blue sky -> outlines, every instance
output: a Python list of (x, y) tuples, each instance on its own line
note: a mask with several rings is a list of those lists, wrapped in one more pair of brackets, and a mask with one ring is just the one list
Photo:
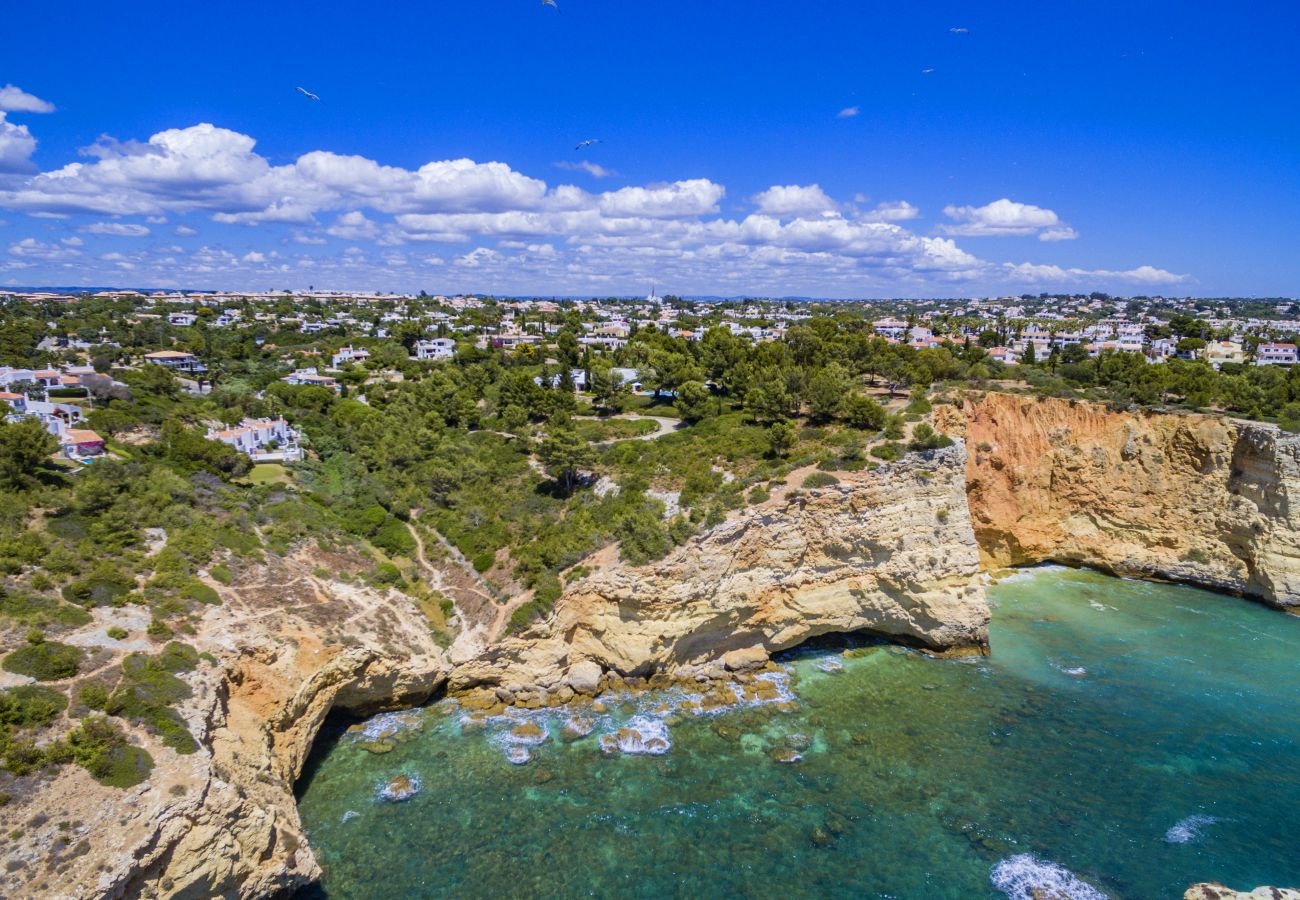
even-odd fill
[(645, 292), (843, 296), (961, 296), (1061, 289), (1204, 295), (1300, 295), (1300, 4), (1256, 3), (1246, 15), (1206, 2), (799, 3), (561, 0), (562, 15), (532, 0), (212, 5), (73, 1), (54, 14), (45, 3), (9, 4), (0, 96), (0, 284), (110, 284), (259, 289), (295, 287), (584, 294)]

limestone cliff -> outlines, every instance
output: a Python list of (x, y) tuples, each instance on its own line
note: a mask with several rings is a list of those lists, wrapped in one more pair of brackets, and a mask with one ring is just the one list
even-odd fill
[(640, 567), (621, 566), (609, 552), (590, 575), (567, 589), (549, 620), (457, 665), (448, 687), (453, 691), (489, 685), (504, 699), (592, 689), (603, 670), (634, 677), (704, 666), (736, 668), (764, 661), (768, 655), (824, 633), (868, 630), (937, 649), (982, 649), (987, 641), (988, 608), (980, 579), (978, 551), (964, 501), (965, 449), (960, 445), (868, 471), (839, 474), (840, 484), (809, 490), (790, 488), (681, 546), (660, 562)]
[(949, 407), (940, 417), (943, 427), (965, 433), (970, 452), (967, 470), (969, 502), (974, 528), (986, 566), (997, 567), (1052, 560), (1096, 567), (1119, 574), (1175, 580), (1251, 596), (1281, 607), (1300, 606), (1300, 512), (1293, 501), (1300, 500), (1300, 439), (1270, 426), (1211, 416), (1113, 411), (1102, 405), (992, 393), (966, 399), (958, 412)]
[[(366, 712), (424, 702), (442, 685), (449, 667), (430, 633), (428, 621), (408, 597), (326, 579), (312, 573), (330, 559), (306, 552), (251, 568), (234, 588), (222, 588), (224, 605), (207, 610), (190, 642), (213, 658), (187, 677), (193, 694), (181, 711), (200, 746), (194, 754), (179, 755), (136, 726), (132, 739), (147, 748), (157, 763), (148, 781), (126, 791), (99, 785), (80, 767), (66, 766), (32, 794), (0, 809), (0, 824), (23, 835), (6, 846), (8, 867), (0, 876), (0, 895), (65, 898), (118, 897), (265, 897), (309, 883), (320, 873), (301, 826), (292, 790), (325, 715), (334, 707)], [(72, 824), (72, 832), (60, 832), (59, 820)]]

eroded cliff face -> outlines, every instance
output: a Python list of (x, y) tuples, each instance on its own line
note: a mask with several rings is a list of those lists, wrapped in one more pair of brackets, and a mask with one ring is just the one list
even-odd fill
[[(305, 553), (252, 568), (233, 589), (222, 586), (223, 604), (206, 612), (190, 642), (212, 658), (186, 677), (194, 694), (180, 710), (200, 748), (190, 755), (178, 754), (138, 727), (129, 725), (134, 741), (148, 748), (156, 764), (147, 782), (125, 791), (97, 784), (81, 767), (66, 766), (31, 796), (4, 807), (6, 829), (21, 826), (24, 845), (8, 844), (8, 860), (24, 863), (0, 873), (0, 895), (67, 898), (132, 897), (265, 897), (309, 883), (320, 873), (301, 825), (292, 790), (322, 722), (332, 707), (367, 712), (422, 703), (442, 687), (450, 667), (418, 607), (402, 595), (322, 578), (312, 572), (331, 560)], [(59, 819), (73, 823), (80, 849), (55, 827)], [(55, 853), (61, 837), (68, 848)]]
[(491, 687), (506, 702), (521, 698), (529, 702), (594, 689), (604, 672), (630, 676), (741, 668), (763, 662), (768, 655), (824, 633), (869, 630), (940, 650), (982, 651), (987, 643), (988, 608), (979, 574), (979, 556), (965, 501), (965, 448), (960, 444), (866, 472), (838, 474), (842, 483), (809, 491), (791, 487), (680, 547), (661, 561), (639, 568), (619, 564), (612, 550), (592, 561), (593, 573), (566, 590), (548, 621), (457, 664), (448, 687), (454, 691)]
[(1119, 574), (1175, 580), (1247, 595), (1284, 608), (1300, 606), (1300, 512), (1293, 501), (1300, 500), (1300, 439), (1268, 426), (1209, 416), (1115, 411), (1096, 404), (991, 393), (966, 399), (959, 410), (941, 408), (940, 424), (952, 432), (965, 434), (970, 453), (967, 469), (970, 513), (985, 565), (993, 568), (1052, 560), (1096, 567)]

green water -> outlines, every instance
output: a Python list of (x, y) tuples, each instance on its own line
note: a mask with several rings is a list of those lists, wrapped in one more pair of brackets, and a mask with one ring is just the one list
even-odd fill
[[(781, 713), (772, 702), (705, 717), (676, 714), (665, 731), (672, 746), (664, 755), (602, 755), (598, 736), (637, 715), (645, 733), (673, 696), (642, 697), (603, 716), (592, 736), (572, 743), (560, 741), (560, 715), (530, 714), (550, 734), (524, 766), (507, 762), (509, 721), (463, 734), (460, 711), (445, 703), (418, 712), (424, 733), (384, 755), (371, 754), (337, 724), (323, 736), (300, 785), (301, 812), (325, 875), (311, 895), (338, 898), (445, 897), (767, 897), (822, 896), (911, 898), (1028, 897), (1028, 884), (1056, 883), (1075, 897), (1176, 898), (1193, 881), (1218, 880), (1243, 889), (1260, 884), (1300, 885), (1300, 620), (1247, 602), (1185, 587), (1134, 582), (1052, 567), (1019, 574), (993, 587), (992, 657), (946, 662), (887, 646), (807, 651), (784, 663), (799, 710)], [(419, 781), (420, 793), (401, 804), (378, 799), (378, 790), (398, 772)], [(797, 764), (774, 762), (774, 750), (805, 747)]]

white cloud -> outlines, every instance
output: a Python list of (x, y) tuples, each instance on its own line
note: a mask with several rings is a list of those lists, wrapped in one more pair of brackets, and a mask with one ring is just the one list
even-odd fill
[(823, 190), (818, 184), (806, 186), (774, 186), (755, 196), (753, 200), (761, 212), (781, 217), (807, 215), (833, 211), (837, 209), (837, 205)]
[(0, 112), (50, 113), (55, 110), (54, 105), (22, 90), (13, 84), (7, 84), (0, 89)]
[(32, 238), (26, 238), (12, 244), (8, 248), (8, 253), (13, 256), (47, 261), (68, 259), (82, 255), (80, 251), (73, 248), (62, 247), (56, 244), (44, 243)]
[(140, 224), (109, 222), (96, 222), (81, 228), (84, 232), (93, 234), (132, 237), (141, 237), (149, 235), (151, 232), (149, 228)]
[(1048, 284), (1059, 285), (1095, 283), (1100, 281), (1148, 286), (1174, 285), (1190, 281), (1189, 276), (1177, 274), (1147, 265), (1124, 271), (1117, 271), (1101, 269), (1063, 268), (1056, 265), (1023, 263), (1019, 264), (1005, 263), (1002, 267), (1010, 282), (1024, 284)]
[(614, 176), (616, 173), (594, 162), (584, 160), (579, 162), (563, 161), (555, 163), (556, 167), (564, 170), (585, 172), (595, 178), (601, 179)]
[(33, 171), (35, 167), (30, 158), (37, 146), (36, 140), (31, 134), (26, 125), (20, 125), (8, 122), (4, 111), (0, 111), (0, 174), (9, 173), (21, 173)]
[(917, 207), (906, 201), (881, 202), (872, 210), (862, 215), (866, 220), (886, 222), (905, 221), (919, 217), (920, 211)]
[(1026, 236), (1037, 235), (1044, 241), (1068, 240), (1079, 236), (1073, 229), (1061, 222), (1057, 214), (1052, 210), (1003, 198), (980, 207), (948, 205), (943, 212), (958, 224), (941, 226), (940, 231), (947, 235), (976, 237), (987, 236)]
[[(434, 287), (420, 273), (437, 269), (440, 289), (592, 293), (639, 289), (651, 279), (691, 292), (846, 295), (964, 295), (979, 286), (1177, 283), (1186, 277), (1148, 266), (1121, 271), (985, 261), (951, 239), (960, 234), (1028, 234), (1050, 242), (1075, 235), (1053, 211), (1004, 199), (983, 207), (950, 207), (943, 236), (923, 236), (906, 226), (920, 211), (906, 200), (883, 202), (869, 209), (863, 196), (842, 207), (817, 184), (773, 186), (753, 197), (756, 212), (736, 219), (719, 213), (727, 188), (704, 177), (597, 192), (566, 184), (550, 185), (501, 163), (442, 159), (408, 170), (361, 157), (314, 150), (280, 166), (257, 153), (254, 138), (210, 124), (159, 132), (143, 142), (101, 139), (79, 160), (49, 172), (13, 177), (0, 184), (0, 206), (47, 218), (83, 214), (169, 218), (198, 212), (219, 223), (269, 227), (274, 233), (237, 254), (210, 244), (188, 254), (177, 248), (147, 248), (94, 261), (69, 245), (13, 244), (9, 262), (57, 271), (60, 283), (94, 283), (126, 265), (142, 283), (258, 287), (268, 271), (290, 273), (308, 283), (350, 286)], [(146, 226), (111, 221), (88, 225), (86, 230), (112, 237), (139, 235)], [(459, 245), (452, 254), (429, 256), (408, 249), (419, 244)], [(355, 244), (339, 252), (319, 249), (328, 235)], [(171, 231), (187, 238), (201, 233), (192, 218)], [(33, 140), (17, 156), (26, 163)], [(278, 241), (284, 255), (269, 250)]]
[(860, 107), (856, 106), (843, 107), (837, 114), (837, 118), (842, 119), (857, 117), (860, 113)]
[(334, 225), (326, 229), (326, 232), (332, 236), (350, 240), (367, 240), (374, 239), (379, 231), (378, 226), (359, 211), (352, 211), (339, 216)]
[(603, 215), (614, 217), (622, 216), (656, 218), (671, 218), (699, 216), (717, 211), (717, 204), (726, 193), (723, 187), (706, 179), (693, 179), (648, 187), (629, 187), (599, 195), (598, 208)]

